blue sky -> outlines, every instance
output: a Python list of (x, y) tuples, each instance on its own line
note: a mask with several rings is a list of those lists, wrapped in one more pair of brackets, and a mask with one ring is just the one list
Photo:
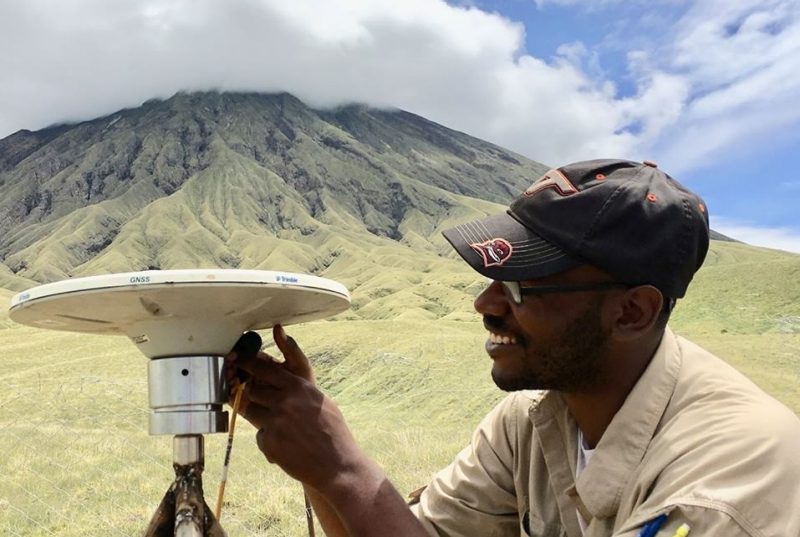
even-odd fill
[[(750, 3), (742, 1), (732, 9), (714, 11), (714, 2), (667, 1), (631, 1), (508, 0), (470, 2), (472, 6), (521, 22), (525, 28), (524, 51), (539, 58), (557, 59), (565, 44), (580, 43), (585, 51), (578, 61), (584, 71), (598, 80), (613, 81), (618, 99), (635, 96), (639, 90), (629, 53), (636, 51), (668, 50), (675, 47), (674, 36), (687, 29), (682, 24), (715, 26), (720, 29), (716, 43), (721, 48), (745, 32), (743, 28), (749, 21), (764, 15), (761, 27), (753, 30), (765, 37), (756, 41), (767, 56), (769, 47), (787, 47), (778, 59), (800, 71), (800, 37), (797, 33), (798, 11), (781, 2)], [(764, 127), (754, 126), (752, 136), (742, 135), (709, 152), (685, 167), (679, 163), (681, 153), (671, 148), (669, 141), (661, 140), (650, 147), (652, 159), (664, 152), (670, 160), (667, 171), (678, 168), (674, 175), (704, 196), (712, 212), (712, 226), (748, 242), (800, 252), (800, 173), (794, 164), (800, 151), (800, 124), (796, 110), (784, 110), (789, 116), (785, 125), (770, 116), (783, 113), (782, 107), (800, 108), (800, 87), (796, 81), (787, 81), (787, 98), (772, 103), (755, 91), (748, 97), (763, 107), (747, 119), (758, 121), (763, 114)], [(696, 75), (670, 62), (669, 56), (657, 64), (661, 69), (692, 79), (693, 87), (687, 97), (687, 107), (710, 94), (746, 84), (771, 66), (738, 64), (735, 58), (699, 46), (691, 51), (698, 56), (728, 58), (731, 77), (720, 80)], [(700, 15), (708, 17), (709, 13), (717, 16), (698, 21)], [(733, 117), (738, 109), (732, 106), (728, 112)], [(780, 33), (786, 34), (781, 44)], [(724, 121), (736, 118), (719, 118)]]
[(289, 91), (316, 107), (352, 102), (405, 109), (552, 165), (599, 157), (649, 159), (706, 198), (714, 229), (750, 243), (800, 252), (800, 177), (793, 161), (800, 148), (800, 2), (793, 0), (406, 0), (171, 0), (31, 0), (0, 3), (0, 100), (0, 138), (23, 128), (34, 130), (59, 121), (88, 119), (183, 90)]

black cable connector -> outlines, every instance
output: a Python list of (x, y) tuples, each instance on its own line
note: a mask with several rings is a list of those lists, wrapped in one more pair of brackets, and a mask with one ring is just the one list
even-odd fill
[[(262, 337), (256, 332), (252, 331), (248, 331), (241, 336), (232, 349), (237, 354), (237, 358), (256, 358), (262, 346)], [(249, 377), (247, 373), (237, 368), (237, 376), (241, 382), (246, 382)]]

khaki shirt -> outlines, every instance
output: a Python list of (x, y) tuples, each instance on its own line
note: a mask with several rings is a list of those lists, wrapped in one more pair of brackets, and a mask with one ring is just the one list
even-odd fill
[(412, 508), (432, 536), (512, 537), (581, 537), (576, 510), (589, 522), (584, 537), (637, 537), (643, 525), (663, 513), (670, 515), (657, 536), (672, 537), (683, 522), (691, 525), (690, 537), (800, 537), (800, 419), (726, 363), (667, 329), (654, 357), (605, 432), (585, 470), (576, 482), (577, 428), (559, 392), (517, 392), (508, 396), (481, 423), (470, 443), (447, 468), (437, 474)]

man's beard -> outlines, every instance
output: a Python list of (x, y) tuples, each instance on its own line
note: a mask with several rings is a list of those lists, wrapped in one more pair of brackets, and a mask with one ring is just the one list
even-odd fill
[(600, 315), (600, 303), (596, 302), (587, 311), (567, 325), (559, 338), (549, 342), (531, 342), (526, 337), (522, 343), (524, 347), (533, 346), (521, 371), (512, 377), (499, 375), (492, 371), (493, 380), (499, 388), (505, 391), (514, 391), (528, 389), (548, 389), (566, 392), (574, 392), (589, 388), (601, 380), (602, 363), (607, 355), (609, 335), (603, 330)]

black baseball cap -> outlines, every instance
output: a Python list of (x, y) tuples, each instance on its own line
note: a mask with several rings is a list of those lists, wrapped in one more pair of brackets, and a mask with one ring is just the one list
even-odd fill
[(445, 237), (465, 260), (479, 273), (496, 280), (516, 281), (536, 279), (560, 273), (583, 264), (590, 264), (607, 272), (618, 281), (634, 285), (651, 283), (667, 297), (682, 298), (694, 274), (704, 261), (709, 246), (709, 227), (707, 209), (702, 199), (648, 161), (641, 163), (622, 160), (601, 159), (575, 163), (548, 171), (512, 202), (507, 212), (463, 224), (443, 232)]

